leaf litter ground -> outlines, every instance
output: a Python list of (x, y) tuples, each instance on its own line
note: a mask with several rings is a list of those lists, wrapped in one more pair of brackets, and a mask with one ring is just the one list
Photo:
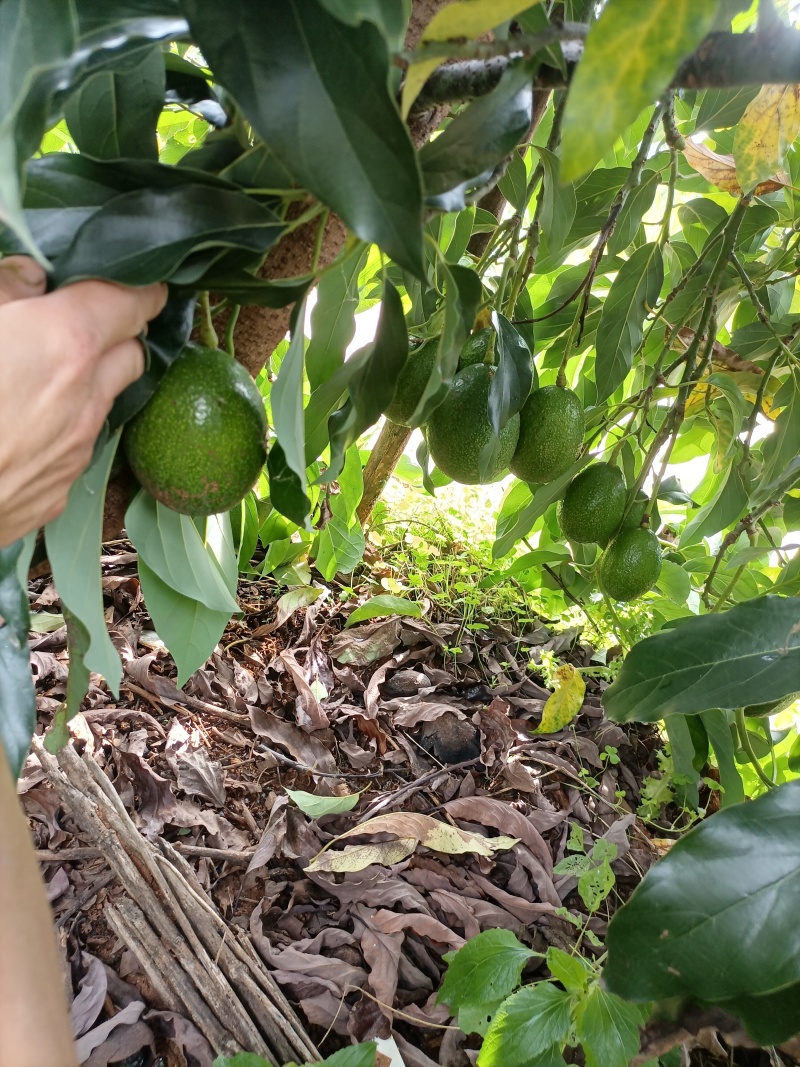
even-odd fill
[[(103, 561), (107, 620), (125, 669), (119, 701), (96, 675), (72, 731), (73, 743), (106, 773), (144, 838), (172, 841), (193, 867), (200, 883), (227, 924), (245, 931), (325, 1055), (351, 1041), (392, 1034), (408, 1067), (462, 1067), (476, 1061), (476, 1038), (465, 1038), (436, 997), (445, 968), (442, 956), (484, 929), (505, 928), (534, 950), (571, 947), (581, 924), (602, 941), (608, 919), (659, 856), (652, 834), (636, 816), (645, 777), (657, 769), (658, 732), (650, 725), (619, 726), (604, 719), (600, 702), (603, 683), (588, 674), (583, 706), (571, 725), (554, 734), (535, 735), (549, 692), (535, 666), (545, 651), (574, 667), (586, 667), (594, 654), (575, 630), (535, 620), (519, 635), (495, 623), (470, 634), (457, 620), (391, 617), (344, 629), (349, 611), (332, 597), (296, 598), (300, 606), (285, 618), (272, 581), (241, 583), (242, 618), (232, 621), (211, 661), (179, 691), (174, 669), (142, 605), (133, 552), (117, 545)], [(135, 956), (106, 923), (104, 909), (124, 893), (97, 846), (72, 823), (33, 754), (27, 761), (20, 787), (36, 840), (73, 989), (72, 1018), (85, 1064), (211, 1064), (210, 1048), (192, 1020), (164, 1007)], [(587, 916), (574, 875), (553, 873), (577, 839), (588, 854), (598, 837), (617, 845), (616, 888), (593, 917)], [(64, 627), (30, 636), (41, 729), (64, 698), (68, 665)], [(57, 594), (46, 578), (30, 585), (33, 613), (58, 611)], [(758, 1051), (719, 1061), (713, 1042), (707, 1052), (694, 1050), (692, 1063), (767, 1064)], [(525, 978), (547, 976), (536, 959)]]

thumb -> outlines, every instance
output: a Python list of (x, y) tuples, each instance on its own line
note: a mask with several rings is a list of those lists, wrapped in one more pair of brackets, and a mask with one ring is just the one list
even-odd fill
[(33, 258), (17, 255), (0, 259), (0, 305), (15, 301), (42, 295), (46, 289), (47, 278), (44, 270)]

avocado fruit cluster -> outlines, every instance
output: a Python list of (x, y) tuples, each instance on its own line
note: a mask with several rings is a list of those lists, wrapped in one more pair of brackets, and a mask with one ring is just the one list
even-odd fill
[(203, 516), (230, 510), (245, 497), (259, 476), (265, 462), (267, 422), (261, 394), (246, 369), (225, 352), (199, 345), (188, 344), (166, 371), (152, 399), (125, 426), (122, 444), (132, 471), (142, 486), (158, 501), (177, 512), (193, 516)]

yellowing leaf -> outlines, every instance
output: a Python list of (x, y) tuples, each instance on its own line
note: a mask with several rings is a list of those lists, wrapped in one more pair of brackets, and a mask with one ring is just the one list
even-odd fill
[(555, 733), (562, 729), (574, 719), (582, 707), (585, 690), (585, 683), (581, 674), (571, 664), (564, 664), (555, 673), (556, 691), (548, 698), (543, 710), (542, 720), (535, 733)]
[(681, 60), (692, 52), (711, 28), (718, 5), (717, 0), (608, 0), (598, 20), (592, 27), (570, 88), (563, 124), (561, 182), (575, 181), (595, 166), (644, 108), (652, 104), (669, 84)]
[[(503, 836), (490, 839), (460, 829), (426, 815), (398, 812), (379, 816), (351, 828), (329, 843), (311, 862), (307, 870), (356, 871), (375, 863), (390, 865), (410, 855), (418, 845), (449, 854), (473, 852), (486, 857), (491, 856), (494, 851), (511, 849), (518, 839)], [(379, 833), (396, 834), (401, 841), (348, 847), (340, 851), (331, 851), (331, 846), (350, 837)]]
[(738, 180), (745, 191), (752, 190), (757, 184), (770, 176), (782, 163), (787, 150), (800, 132), (800, 85), (784, 86), (764, 85), (748, 106), (736, 129), (733, 150)]
[[(437, 12), (423, 32), (420, 42), (475, 39), (502, 23), (533, 6), (530, 0), (463, 0), (450, 4)], [(444, 61), (444, 57), (436, 57), (412, 62), (407, 71), (402, 93), (402, 114), (405, 119), (430, 74)]]
[[(734, 156), (718, 154), (703, 143), (687, 140), (683, 152), (685, 159), (692, 168), (721, 190), (740, 197), (743, 191), (737, 175)], [(778, 170), (773, 176), (759, 183), (755, 190), (756, 195), (763, 195), (777, 190), (791, 184), (788, 174)]]

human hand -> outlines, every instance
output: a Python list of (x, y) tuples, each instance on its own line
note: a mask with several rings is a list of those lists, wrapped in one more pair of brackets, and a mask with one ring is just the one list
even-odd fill
[(116, 396), (144, 372), (144, 352), (137, 337), (166, 304), (166, 286), (162, 284), (135, 289), (100, 281), (82, 281), (47, 294), (44, 271), (29, 258), (17, 256), (0, 260), (0, 464), (0, 548), (55, 518), (65, 507), (69, 488), (90, 462), (95, 442)]

